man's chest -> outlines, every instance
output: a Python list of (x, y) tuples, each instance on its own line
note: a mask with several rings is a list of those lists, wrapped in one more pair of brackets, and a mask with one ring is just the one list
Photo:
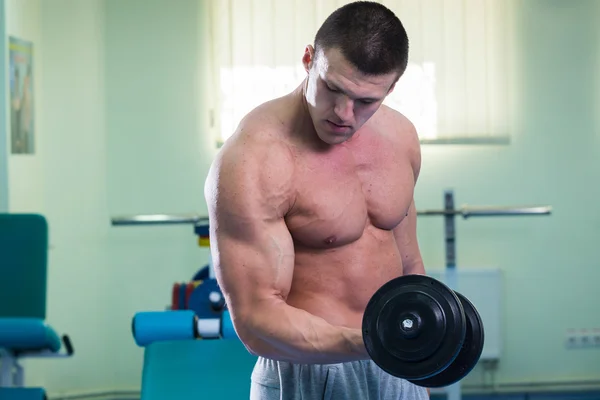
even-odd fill
[(361, 236), (368, 224), (383, 230), (391, 230), (402, 221), (412, 201), (414, 184), (414, 174), (410, 160), (388, 151), (383, 150), (378, 152), (352, 152), (301, 154), (297, 156), (294, 183), (296, 190), (295, 204), (288, 220), (289, 229), (301, 236), (316, 235), (326, 244), (334, 237), (336, 241), (349, 242)]

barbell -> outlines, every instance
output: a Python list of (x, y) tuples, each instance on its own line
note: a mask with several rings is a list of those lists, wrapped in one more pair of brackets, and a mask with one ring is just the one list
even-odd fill
[[(548, 215), (552, 213), (552, 206), (523, 206), (519, 207), (509, 206), (505, 207), (493, 206), (468, 206), (464, 206), (456, 209), (433, 209), (417, 210), (418, 216), (461, 216), (466, 219), (471, 217), (494, 216), (514, 216), (537, 215)], [(147, 225), (197, 224), (210, 222), (208, 216), (192, 213), (184, 214), (149, 214), (119, 215), (111, 217), (111, 225), (116, 226)]]

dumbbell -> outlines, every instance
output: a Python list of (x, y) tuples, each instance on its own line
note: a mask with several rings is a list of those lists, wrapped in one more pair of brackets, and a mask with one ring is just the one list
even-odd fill
[(431, 277), (423, 275), (404, 275), (386, 283), (376, 291), (368, 303), (363, 316), (362, 325), (364, 343), (371, 358), (379, 367), (391, 375), (407, 380), (419, 386), (432, 388), (449, 386), (466, 377), (479, 361), (484, 345), (484, 329), (482, 320), (474, 305), (463, 295), (451, 289), (443, 283)]

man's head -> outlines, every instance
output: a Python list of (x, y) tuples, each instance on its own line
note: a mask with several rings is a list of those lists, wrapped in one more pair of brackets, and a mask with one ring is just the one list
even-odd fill
[(358, 1), (346, 5), (333, 12), (324, 22), (315, 36), (314, 47), (307, 46), (303, 58), (303, 63), (308, 74), (305, 94), (313, 122), (318, 135), (325, 142), (331, 144), (340, 143), (348, 139), (376, 112), (385, 98), (393, 89), (396, 82), (405, 71), (408, 60), (408, 39), (405, 29), (394, 13), (377, 2)]

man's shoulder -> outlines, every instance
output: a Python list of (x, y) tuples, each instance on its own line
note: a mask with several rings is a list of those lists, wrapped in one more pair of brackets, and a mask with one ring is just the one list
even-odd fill
[(420, 170), (421, 158), (420, 140), (415, 126), (409, 118), (399, 111), (383, 104), (381, 110), (381, 131), (388, 141), (390, 146), (404, 152), (410, 159), (417, 176)]
[(231, 145), (236, 146), (242, 145), (246, 147), (279, 146), (285, 146), (284, 140), (286, 127), (285, 126), (285, 117), (282, 112), (282, 102), (279, 98), (261, 104), (250, 111), (242, 118), (232, 135), (228, 140)]
[(293, 157), (289, 145), (285, 140), (277, 114), (269, 111), (268, 105), (262, 105), (249, 112), (241, 121), (235, 132), (222, 146), (213, 164), (233, 176), (241, 175), (251, 179), (260, 179), (267, 176), (280, 179), (291, 174), (293, 167)]
[(381, 133), (389, 142), (392, 147), (396, 145), (406, 149), (418, 150), (420, 147), (419, 137), (415, 126), (409, 118), (399, 111), (385, 105), (382, 105), (376, 123)]
[(394, 127), (393, 132), (394, 136), (407, 139), (413, 139), (417, 136), (417, 132), (415, 127), (411, 120), (405, 115), (401, 112), (391, 107), (386, 105), (381, 105), (381, 117), (385, 122), (386, 125)]
[(275, 126), (273, 116), (257, 108), (247, 113), (239, 122), (236, 128), (223, 144), (219, 152), (224, 156), (235, 153), (241, 153), (246, 156), (251, 156), (260, 152), (265, 151), (271, 146), (279, 146), (281, 143), (280, 137)]
[(251, 111), (241, 122), (235, 133), (226, 141), (217, 154), (211, 165), (205, 185), (205, 193), (212, 198), (221, 197), (224, 206), (232, 202), (244, 201), (249, 202), (263, 201), (272, 205), (278, 209), (287, 210), (293, 198), (293, 182), (294, 168), (293, 157), (288, 147), (269, 119), (273, 117)]

